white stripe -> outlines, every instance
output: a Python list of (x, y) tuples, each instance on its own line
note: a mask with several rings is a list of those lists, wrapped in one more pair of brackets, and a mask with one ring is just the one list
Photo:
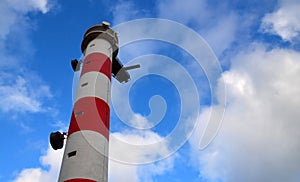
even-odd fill
[[(97, 181), (105, 182), (107, 181), (108, 151), (108, 142), (106, 138), (102, 135), (93, 131), (84, 130), (73, 133), (68, 139), (67, 145), (63, 157), (63, 162), (61, 168), (59, 182), (63, 182), (63, 181), (72, 179), (77, 178), (89, 179)], [(68, 158), (68, 153), (76, 151), (76, 155)]]
[(104, 74), (100, 72), (96, 72), (92, 71), (88, 72), (81, 76), (77, 90), (75, 103), (80, 99), (84, 97), (96, 97), (101, 99), (107, 103), (109, 106), (110, 100), (110, 88), (111, 90), (110, 82), (109, 78)]
[(92, 53), (100, 53), (104, 54), (112, 60), (112, 55), (113, 53), (112, 46), (107, 40), (100, 38), (96, 38), (90, 42), (87, 47), (84, 54), (86, 56)]

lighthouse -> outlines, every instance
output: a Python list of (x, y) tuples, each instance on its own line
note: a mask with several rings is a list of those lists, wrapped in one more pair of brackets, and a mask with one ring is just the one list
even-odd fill
[(111, 29), (109, 22), (102, 22), (102, 24), (92, 26), (85, 33), (82, 41), (81, 48), (84, 57), (84, 61), (72, 60), (71, 62), (73, 70), (77, 71), (81, 70), (80, 77), (75, 100), (71, 116), (71, 119), (68, 131), (63, 133), (57, 132), (50, 133), (50, 144), (54, 150), (61, 149), (64, 143), (64, 139), (68, 139), (67, 140), (58, 181), (61, 182), (108, 182), (108, 156), (110, 117), (110, 107), (111, 81), (112, 76), (116, 78), (120, 83), (125, 83), (130, 80), (130, 76), (126, 70), (141, 67), (138, 65), (123, 67), (117, 56), (119, 50), (117, 33)]

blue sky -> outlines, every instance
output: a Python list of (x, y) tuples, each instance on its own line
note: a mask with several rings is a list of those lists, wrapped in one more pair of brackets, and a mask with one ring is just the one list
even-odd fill
[[(184, 43), (174, 44), (159, 40), (143, 40), (124, 45), (120, 50), (119, 57), (124, 64), (141, 63), (142, 69), (131, 71), (133, 77), (145, 75), (131, 83), (132, 87), (127, 95), (121, 95), (130, 87), (113, 81), (111, 119), (111, 159), (109, 169), (109, 181), (150, 181), (244, 182), (284, 181), (295, 182), (300, 180), (299, 130), (300, 86), (300, 2), (296, 0), (243, 0), (213, 1), (203, 0), (172, 1), (96, 0), (61, 1), (53, 0), (1, 0), (0, 5), (0, 117), (2, 144), (0, 170), (0, 181), (27, 182), (49, 182), (57, 180), (63, 150), (53, 151), (49, 146), (48, 138), (51, 131), (67, 130), (72, 109), (72, 98), (74, 74), (70, 65), (70, 60), (81, 57), (80, 47), (83, 35), (87, 28), (104, 20), (108, 21), (118, 30), (121, 41), (130, 40), (140, 33), (155, 32), (155, 35), (165, 35), (165, 39), (177, 37)], [(172, 137), (170, 144), (166, 143), (150, 148), (144, 147), (138, 151), (133, 151), (129, 145), (120, 146), (118, 142), (123, 141), (138, 145), (149, 144), (162, 141), (177, 128), (180, 128), (187, 141), (177, 148), (173, 146), (175, 140), (181, 141), (179, 134)], [(161, 18), (178, 24), (170, 27), (125, 26), (127, 32), (118, 24), (141, 18)], [(223, 116), (221, 127), (215, 124), (214, 131), (218, 131), (216, 138), (204, 149), (200, 150), (201, 137), (210, 122), (216, 122), (213, 116)], [(198, 39), (190, 39), (189, 35), (180, 32), (178, 26), (195, 33), (203, 38), (203, 49), (199, 49)], [(147, 127), (165, 110), (162, 120), (151, 129), (143, 130), (131, 127)], [(129, 102), (131, 109), (128, 115), (120, 110), (118, 103)], [(209, 76), (214, 70), (214, 61), (218, 61), (221, 70), (212, 81)], [(191, 134), (184, 129), (197, 125)], [(204, 58), (203, 65), (199, 65), (197, 55)], [(195, 50), (195, 54), (186, 50)], [(178, 124), (182, 115), (182, 124)], [(191, 78), (191, 86), (187, 81)], [(188, 48), (183, 50), (180, 46)]]

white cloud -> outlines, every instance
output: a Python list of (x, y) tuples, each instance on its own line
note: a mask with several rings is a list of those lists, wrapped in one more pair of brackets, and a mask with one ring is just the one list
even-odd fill
[(47, 151), (44, 155), (40, 157), (41, 167), (35, 168), (31, 168), (23, 169), (16, 177), (13, 181), (14, 182), (50, 182), (57, 181), (60, 168), (64, 149), (54, 151), (49, 145), (49, 147)]
[(34, 11), (38, 11), (43, 13), (47, 13), (50, 9), (50, 5), (49, 0), (4, 0), (0, 2), (0, 10), (1, 8), (0, 15), (0, 41), (3, 41), (10, 32), (11, 30), (14, 26), (18, 26), (20, 29), (24, 30), (23, 27), (19, 27), (20, 25), (24, 25), (24, 21), (28, 21), (27, 20), (23, 18), (27, 15), (26, 14)]
[[(109, 165), (109, 181), (113, 182), (118, 181), (130, 181), (134, 182), (143, 181), (151, 181), (154, 176), (160, 175), (173, 168), (174, 162), (176, 155), (167, 158), (163, 160), (157, 161), (162, 157), (166, 156), (170, 153), (169, 149), (168, 142), (164, 142), (163, 144), (156, 144), (161, 141), (165, 139), (158, 134), (150, 130), (123, 130), (125, 131), (111, 133), (110, 138), (109, 154), (110, 158)], [(141, 123), (141, 125), (148, 125), (149, 121), (144, 117), (136, 113), (129, 123)]]
[[(197, 131), (190, 141), (193, 148), (192, 157), (193, 159), (197, 158), (201, 176), (212, 181), (219, 179), (225, 182), (237, 182), (241, 181), (250, 182), (257, 181), (255, 182), (272, 181), (276, 182), (285, 181), (294, 182), (299, 181), (300, 159), (299, 151), (300, 149), (299, 136), (300, 123), (299, 121), (300, 115), (298, 110), (300, 107), (300, 100), (299, 96), (300, 90), (300, 53), (291, 50), (279, 49), (274, 49), (268, 52), (263, 45), (253, 44), (248, 50), (240, 53), (233, 60), (231, 69), (223, 74), (227, 90), (227, 97), (228, 101), (224, 120), (220, 131), (217, 137), (210, 146), (203, 151), (198, 151), (199, 143), (199, 133), (204, 131)], [(210, 108), (207, 108), (198, 118), (201, 126), (205, 125), (205, 122), (209, 116)]]
[[(224, 3), (214, 4), (216, 5), (212, 7), (207, 0), (186, 0), (188, 1), (175, 0), (171, 2), (169, 1), (164, 0), (156, 2), (156, 6), (154, 9), (157, 13), (156, 17), (160, 18), (164, 18), (176, 21), (185, 25), (192, 25), (196, 31), (200, 33), (210, 45), (218, 56), (226, 49), (230, 47), (232, 43), (236, 40), (237, 29), (241, 28), (240, 20), (238, 15), (233, 11), (227, 9)], [(113, 20), (114, 24), (123, 23), (127, 21), (132, 20), (138, 18), (144, 18), (148, 17), (148, 11), (144, 9), (139, 9), (135, 5), (133, 1), (119, 1), (116, 6), (113, 10)], [(133, 34), (137, 32), (133, 31), (126, 35), (131, 38), (130, 33)], [(168, 32), (168, 36), (173, 35), (169, 33), (177, 30), (172, 30)], [(148, 49), (151, 50), (156, 47), (148, 46)], [(138, 49), (134, 49), (134, 51), (142, 52)], [(150, 29), (155, 27), (147, 27)], [(214, 13), (218, 11), (218, 14)], [(176, 33), (173, 34), (176, 36)]]
[(275, 11), (271, 13), (266, 14), (262, 21), (261, 28), (264, 32), (270, 33), (272, 34), (279, 35), (283, 40), (288, 41), (293, 41), (299, 37), (300, 27), (300, 15), (299, 11), (300, 7), (300, 1), (296, 0), (281, 0), (279, 6), (279, 8)]
[(16, 20), (16, 15), (8, 6), (6, 2), (2, 1), (0, 3), (0, 10), (1, 8), (0, 15), (0, 41), (1, 41), (7, 36), (10, 31), (11, 26), (13, 25)]
[[(173, 168), (175, 159), (177, 155), (174, 155), (163, 160), (147, 164), (140, 162), (143, 161), (149, 161), (161, 155), (168, 153), (168, 145), (162, 146), (161, 144), (159, 149), (150, 146), (151, 144), (163, 139), (160, 135), (152, 131), (140, 132), (131, 131), (127, 130), (127, 131), (110, 134), (110, 146), (109, 153), (110, 157), (109, 164), (109, 182), (122, 181), (130, 181), (135, 182), (144, 181), (151, 182), (154, 176), (161, 175)], [(26, 168), (19, 172), (13, 182), (50, 182), (57, 181), (61, 164), (64, 148), (60, 150), (54, 150), (49, 146), (46, 153), (40, 157), (40, 167), (32, 168)], [(134, 145), (146, 146), (141, 150), (135, 150)], [(119, 145), (123, 143), (132, 144), (130, 145)]]
[(47, 99), (52, 97), (48, 86), (43, 83), (40, 78), (32, 74), (28, 73), (26, 77), (19, 75), (8, 74), (2, 73), (0, 81), (0, 97), (3, 98), (0, 104), (0, 110), (4, 112), (10, 112), (8, 111), (19, 112), (29, 112), (33, 113), (45, 111), (47, 109), (43, 107), (43, 99)]
[(216, 20), (210, 20), (215, 22), (214, 25), (206, 29), (202, 30), (200, 30), (200, 35), (202, 35), (213, 49), (216, 55), (220, 55), (223, 51), (230, 47), (233, 42), (234, 42), (236, 38), (236, 34), (238, 27), (238, 22), (239, 18), (238, 17), (235, 13), (231, 12), (223, 16), (221, 16)]
[[(159, 156), (165, 155), (169, 153), (167, 143), (165, 146), (159, 145), (155, 145), (156, 147), (150, 145), (163, 139), (157, 133), (150, 131), (135, 132), (133, 131), (126, 131), (122, 133), (112, 133), (110, 137), (110, 149), (109, 174), (109, 181), (113, 182), (122, 181), (130, 181), (134, 182), (143, 181), (147, 181), (151, 182), (154, 176), (161, 175), (173, 168), (176, 155), (167, 158), (163, 160), (157, 162), (155, 159)], [(143, 149), (138, 149), (134, 146), (141, 146)], [(142, 163), (144, 161), (150, 164)]]
[(174, 166), (174, 160), (179, 156), (176, 154), (173, 155), (163, 160), (150, 164), (145, 165), (143, 166), (139, 166), (138, 170), (138, 174), (140, 179), (139, 181), (146, 182), (153, 182), (155, 177), (156, 176), (163, 175), (167, 172), (172, 170)]
[[(0, 104), (0, 111), (6, 112), (10, 111), (17, 112), (29, 112), (33, 113), (40, 112), (45, 110), (43, 103), (44, 100), (52, 97), (49, 86), (44, 83), (40, 77), (28, 70), (25, 72), (26, 68), (23, 63), (26, 62), (28, 57), (32, 56), (34, 49), (28, 37), (28, 33), (32, 28), (32, 24), (27, 17), (28, 13), (35, 11), (39, 11), (46, 14), (49, 10), (49, 0), (5, 0), (0, 2), (0, 57), (3, 58), (0, 62), (0, 96), (3, 98)], [(14, 50), (12, 54), (8, 45), (14, 41), (18, 41), (18, 47), (13, 47)]]
[(205, 0), (190, 0), (184, 1), (180, 0), (176, 0), (171, 3), (168, 1), (159, 1), (158, 6), (158, 17), (166, 18), (177, 21), (186, 25), (193, 25), (194, 29), (200, 33), (213, 49), (217, 55), (220, 55), (225, 49), (229, 48), (231, 44), (235, 41), (236, 37), (236, 33), (238, 28), (238, 16), (234, 12), (229, 10), (225, 8), (224, 3), (216, 4), (212, 7), (208, 5), (209, 2)]
[(168, 171), (169, 171), (173, 168), (174, 164), (174, 156), (158, 162), (152, 164), (140, 165), (126, 164), (112, 160), (109, 161), (109, 181), (112, 182), (126, 181), (137, 182), (141, 181), (146, 182), (150, 182), (154, 181), (153, 178), (158, 175), (161, 175)]
[(26, 13), (32, 11), (39, 11), (43, 13), (47, 13), (49, 10), (49, 4), (48, 0), (5, 0), (8, 5), (13, 9), (19, 12)]
[(201, 24), (203, 25), (206, 21), (212, 14), (209, 12), (206, 1), (204, 0), (192, 0), (184, 1), (176, 0), (171, 2), (166, 0), (164, 1), (159, 1), (157, 7), (158, 5), (158, 11), (159, 17), (167, 18), (172, 19), (185, 24), (188, 24), (196, 21), (196, 22)]
[(114, 7), (112, 11), (113, 15), (113, 24), (117, 25), (116, 24), (131, 20), (136, 18), (140, 15), (142, 11), (140, 10), (138, 10), (133, 1), (127, 1), (119, 0)]

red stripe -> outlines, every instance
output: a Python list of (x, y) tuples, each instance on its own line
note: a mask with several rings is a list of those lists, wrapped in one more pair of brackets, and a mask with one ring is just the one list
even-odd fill
[(88, 55), (87, 55), (84, 61), (84, 65), (82, 69), (81, 76), (87, 72), (93, 71), (100, 72), (104, 74), (111, 80), (111, 75), (112, 63), (109, 57), (108, 58), (105, 54), (99, 53), (92, 53)]
[(101, 99), (94, 97), (85, 97), (80, 99), (75, 103), (74, 108), (72, 113), (71, 122), (69, 128), (68, 134), (69, 136), (73, 133), (82, 130), (88, 130), (95, 131), (101, 134), (108, 139), (109, 137), (109, 133), (110, 109), (107, 103)]
[(72, 179), (64, 181), (65, 182), (96, 182), (96, 181), (88, 179), (78, 178), (76, 179)]

